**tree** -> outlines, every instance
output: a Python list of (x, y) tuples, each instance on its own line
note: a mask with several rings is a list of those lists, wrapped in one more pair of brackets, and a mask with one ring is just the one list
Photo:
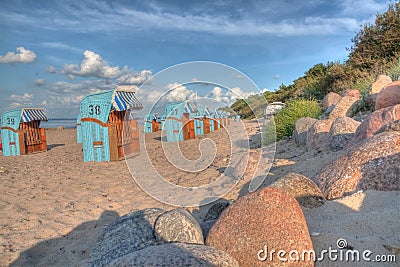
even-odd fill
[(365, 25), (356, 35), (351, 41), (355, 44), (349, 49), (350, 51), (349, 58), (347, 63), (359, 76), (364, 77), (371, 74), (375, 75), (383, 72), (385, 68), (400, 56), (400, 3), (390, 4), (388, 9), (385, 13), (376, 15), (375, 24)]

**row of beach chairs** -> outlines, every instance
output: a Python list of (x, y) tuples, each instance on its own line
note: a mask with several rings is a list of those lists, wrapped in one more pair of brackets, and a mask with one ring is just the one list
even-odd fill
[[(84, 162), (118, 161), (128, 155), (140, 152), (139, 133), (138, 121), (135, 119), (133, 111), (143, 109), (142, 105), (133, 90), (128, 87), (120, 86), (115, 89), (85, 96), (81, 101), (80, 110), (77, 121), (77, 142), (82, 144)], [(156, 113), (150, 114), (145, 119), (144, 132), (153, 132), (163, 129), (167, 134), (167, 142), (181, 141), (193, 138), (197, 135), (206, 134), (229, 124), (231, 120), (239, 120), (239, 116), (231, 117), (216, 110), (212, 114), (207, 107), (198, 107), (190, 101), (170, 104), (166, 107), (166, 113), (160, 118)], [(1, 128), (1, 135), (3, 156), (18, 156), (47, 150), (46, 135), (45, 129), (40, 127), (40, 121), (48, 121), (43, 108), (19, 108), (2, 113)]]

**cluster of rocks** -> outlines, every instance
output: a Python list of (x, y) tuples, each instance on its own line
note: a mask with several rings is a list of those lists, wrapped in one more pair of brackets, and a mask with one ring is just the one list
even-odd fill
[(211, 246), (205, 245), (203, 233), (199, 223), (187, 210), (180, 208), (169, 211), (157, 208), (150, 208), (132, 212), (121, 217), (105, 228), (104, 232), (93, 249), (91, 255), (90, 266), (194, 266), (238, 266), (238, 262), (224, 251)]
[[(400, 159), (400, 81), (392, 81), (390, 77), (381, 74), (370, 88), (366, 95), (362, 97), (358, 90), (347, 90), (341, 95), (331, 92), (323, 100), (321, 104), (326, 113), (326, 118), (318, 120), (310, 118), (301, 118), (295, 123), (294, 140), (298, 145), (306, 147), (308, 151), (342, 151), (344, 155), (330, 164), (321, 172), (313, 180), (327, 199), (334, 199), (361, 190), (400, 190), (400, 167), (397, 163)], [(371, 107), (374, 111), (366, 116), (360, 121), (353, 119), (356, 113), (362, 105)]]
[(271, 186), (257, 190), (242, 197), (231, 204), (227, 202), (218, 202), (212, 205), (204, 217), (204, 221), (212, 221), (213, 225), (206, 236), (198, 221), (187, 210), (180, 208), (169, 211), (156, 208), (151, 208), (133, 212), (121, 217), (108, 226), (92, 251), (90, 266), (315, 266), (312, 259), (286, 255), (287, 261), (283, 261), (270, 252), (276, 248), (287, 252), (294, 251), (307, 251), (312, 250), (313, 246), (304, 215), (300, 203), (310, 208), (322, 205), (325, 199), (321, 192), (312, 181), (301, 175), (289, 174)]

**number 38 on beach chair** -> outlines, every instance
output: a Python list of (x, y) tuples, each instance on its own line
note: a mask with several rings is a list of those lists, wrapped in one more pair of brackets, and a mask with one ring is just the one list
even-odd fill
[(116, 161), (132, 154), (138, 154), (140, 151), (138, 123), (131, 114), (133, 111), (142, 109), (142, 105), (138, 99), (134, 91), (128, 86), (119, 86), (116, 89), (89, 95), (83, 98), (80, 105), (80, 124), (81, 138), (84, 160), (86, 162), (93, 161), (97, 162), (106, 161)]
[(47, 151), (46, 138), (46, 133), (44, 128), (39, 128), (41, 121), (47, 121), (43, 108), (21, 108), (19, 109), (11, 110), (3, 113), (1, 121), (1, 126), (2, 148), (4, 156), (15, 156), (44, 151)]

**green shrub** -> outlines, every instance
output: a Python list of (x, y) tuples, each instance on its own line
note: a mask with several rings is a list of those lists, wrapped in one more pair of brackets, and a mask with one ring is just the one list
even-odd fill
[(319, 103), (315, 100), (296, 99), (298, 100), (291, 100), (287, 103), (285, 108), (281, 110), (274, 116), (274, 120), (271, 120), (267, 123), (265, 131), (265, 143), (268, 144), (275, 142), (275, 140), (281, 140), (285, 136), (291, 136), (293, 132), (295, 123), (299, 118), (305, 117), (318, 118), (321, 113)]
[(391, 77), (393, 81), (400, 80), (400, 59), (398, 59), (398, 61), (393, 64), (387, 71), (387, 75)]

